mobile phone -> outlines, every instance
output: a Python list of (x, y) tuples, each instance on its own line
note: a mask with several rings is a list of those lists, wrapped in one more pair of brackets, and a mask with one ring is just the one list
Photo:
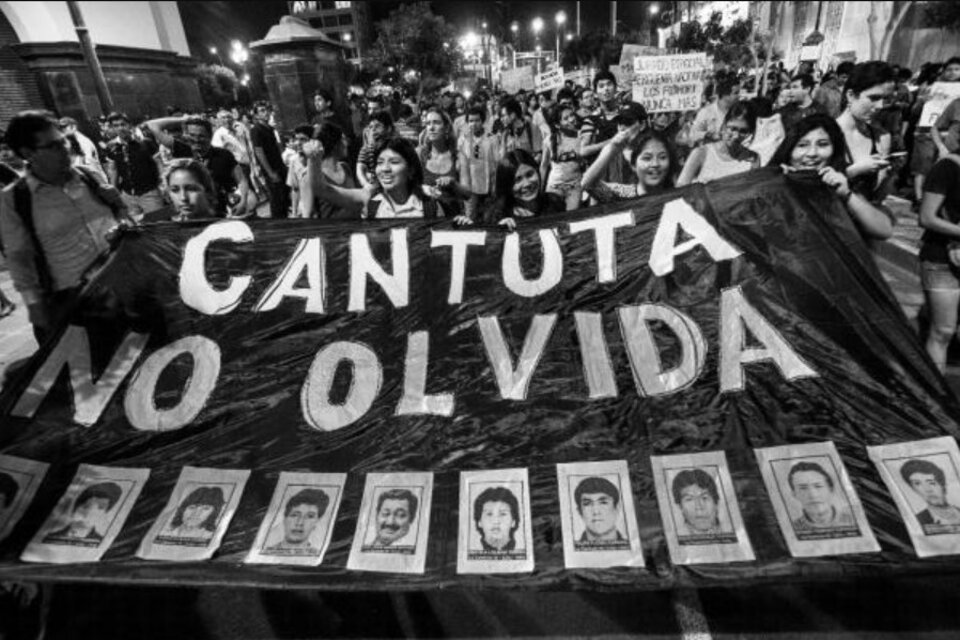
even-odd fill
[(906, 156), (908, 152), (906, 151), (899, 151), (895, 152), (889, 153), (887, 157), (892, 158), (902, 157)]

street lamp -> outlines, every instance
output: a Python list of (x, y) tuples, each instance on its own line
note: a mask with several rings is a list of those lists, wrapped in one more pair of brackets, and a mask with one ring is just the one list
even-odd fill
[(658, 4), (654, 3), (649, 8), (649, 13), (652, 15), (657, 15), (659, 12), (659, 8)]
[(221, 67), (222, 65), (223, 67), (223, 62), (221, 57), (218, 52), (218, 50), (216, 46), (211, 46), (209, 49), (210, 54), (216, 57)]
[(537, 72), (539, 73), (542, 71), (540, 54), (542, 49), (539, 43), (539, 35), (544, 26), (544, 21), (539, 17), (535, 17), (532, 21), (531, 26), (536, 38), (536, 51), (538, 55), (537, 60)]
[(557, 26), (555, 42), (556, 42), (555, 59), (558, 67), (559, 67), (560, 55), (560, 29), (565, 24), (567, 17), (565, 12), (561, 10), (555, 15), (555, 19)]

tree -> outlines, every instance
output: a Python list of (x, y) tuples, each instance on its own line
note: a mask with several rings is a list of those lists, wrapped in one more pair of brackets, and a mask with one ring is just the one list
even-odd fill
[(212, 64), (202, 64), (197, 67), (196, 75), (201, 96), (207, 108), (215, 108), (231, 106), (237, 98), (239, 83), (236, 75), (233, 70), (220, 65)]
[(459, 59), (454, 30), (444, 19), (431, 11), (429, 2), (400, 5), (386, 19), (376, 24), (377, 38), (365, 63), (369, 63), (382, 77), (395, 73), (400, 77), (409, 70), (415, 70), (420, 77), (419, 88), (420, 93), (447, 83), (457, 67)]
[(612, 65), (619, 64), (623, 44), (641, 44), (646, 45), (650, 43), (649, 34), (643, 30), (620, 31), (613, 38), (606, 30), (593, 30), (579, 37), (575, 37), (566, 43), (561, 55), (561, 66), (565, 68), (582, 67), (590, 67), (600, 69), (605, 69)]

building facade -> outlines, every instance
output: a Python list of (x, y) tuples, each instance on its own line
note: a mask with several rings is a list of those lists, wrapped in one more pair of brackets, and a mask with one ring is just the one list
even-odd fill
[[(185, 34), (176, 2), (110, 2), (82, 1), (77, 3), (100, 62), (115, 109), (124, 111), (134, 118), (163, 115), (174, 95), (180, 108), (201, 109), (202, 103), (195, 75), (196, 61), (190, 57)], [(93, 129), (92, 120), (108, 111), (98, 98), (93, 76), (83, 56), (77, 33), (66, 2), (0, 2), (0, 127), (16, 112), (26, 108), (47, 108), (62, 116), (74, 117), (86, 129)]]
[(724, 27), (740, 19), (750, 19), (758, 33), (768, 36), (774, 51), (784, 62), (787, 68), (793, 68), (802, 60), (816, 61), (822, 69), (827, 69), (841, 61), (883, 60), (913, 69), (928, 61), (942, 61), (960, 53), (960, 37), (939, 25), (931, 24), (925, 10), (927, 2), (898, 0), (870, 1), (817, 0), (813, 1), (775, 1), (749, 2), (735, 1), (673, 2), (677, 20), (672, 26), (661, 30), (661, 43), (678, 28), (679, 23), (691, 20), (706, 22), (714, 12), (720, 12)]
[(363, 1), (337, 0), (296, 0), (288, 2), (290, 15), (306, 21), (310, 26), (323, 32), (327, 37), (346, 46), (348, 59), (355, 64), (359, 65), (361, 57), (370, 47), (372, 40), (372, 29), (367, 2)]

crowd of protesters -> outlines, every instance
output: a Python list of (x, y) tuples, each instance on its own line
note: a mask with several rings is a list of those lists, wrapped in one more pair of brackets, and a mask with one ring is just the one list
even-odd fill
[[(82, 135), (73, 119), (26, 111), (7, 124), (0, 165), (0, 180), (7, 185), (0, 205), (0, 234), (14, 283), (27, 305), (38, 337), (54, 323), (55, 310), (80, 284), (80, 274), (109, 249), (108, 232), (120, 219), (141, 223), (223, 217), (243, 218), (268, 211), (271, 218), (351, 219), (408, 217), (449, 218), (457, 225), (498, 224), (511, 229), (524, 219), (655, 193), (697, 182), (707, 182), (769, 165), (816, 174), (842, 198), (865, 240), (890, 237), (895, 220), (883, 203), (889, 194), (910, 198), (926, 231), (921, 247), (922, 277), (932, 316), (927, 350), (941, 368), (956, 328), (960, 283), (960, 192), (960, 99), (950, 103), (931, 127), (919, 120), (935, 82), (960, 82), (960, 59), (927, 64), (915, 72), (882, 62), (842, 63), (823, 74), (808, 62), (789, 72), (780, 63), (761, 78), (720, 70), (711, 74), (703, 106), (697, 112), (648, 114), (608, 70), (596, 73), (587, 87), (568, 83), (554, 92), (506, 94), (492, 89), (463, 95), (448, 90), (417, 101), (410, 92), (377, 90), (343, 99), (320, 88), (313, 96), (314, 116), (285, 132), (278, 131), (271, 104), (259, 101), (248, 111), (226, 109), (204, 114), (183, 114), (172, 108), (168, 117), (134, 123), (122, 112), (102, 117), (97, 141)], [(0, 316), (9, 313), (14, 304), (0, 293)], [(23, 215), (25, 205), (44, 215)], [(83, 215), (68, 215), (68, 204)]]

